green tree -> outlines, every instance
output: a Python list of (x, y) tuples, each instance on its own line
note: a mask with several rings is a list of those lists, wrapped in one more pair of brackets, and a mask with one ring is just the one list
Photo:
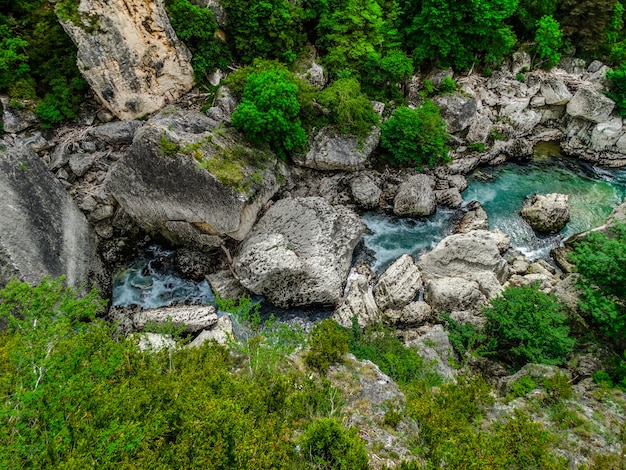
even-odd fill
[(537, 53), (543, 61), (542, 65), (545, 69), (549, 70), (558, 64), (560, 57), (559, 49), (562, 47), (562, 35), (559, 23), (551, 16), (544, 16), (538, 21), (537, 31), (535, 37)]
[(303, 12), (302, 8), (286, 0), (222, 0), (222, 4), (228, 13), (228, 31), (232, 39), (236, 55), (245, 63), (251, 63), (255, 58), (272, 59), (279, 59), (290, 62), (303, 46), (306, 40), (303, 30)]
[(300, 108), (297, 98), (298, 87), (287, 78), (287, 74), (281, 69), (273, 67), (262, 71), (250, 73), (247, 78), (241, 102), (231, 117), (233, 126), (244, 133), (250, 141), (258, 145), (269, 144), (270, 148), (280, 157), (285, 159), (290, 152), (302, 147), (306, 142), (306, 135), (298, 117)]
[(166, 8), (172, 25), (177, 35), (191, 51), (193, 57), (191, 63), (197, 80), (204, 78), (205, 74), (211, 72), (217, 68), (225, 69), (231, 60), (230, 53), (225, 43), (216, 36), (218, 26), (213, 13), (210, 9), (192, 4), (189, 0), (166, 0)]
[(368, 457), (363, 440), (358, 435), (355, 428), (346, 431), (341, 424), (332, 418), (321, 418), (308, 424), (302, 439), (302, 447), (306, 455), (310, 457), (310, 461), (314, 468), (340, 470), (368, 470)]
[(618, 67), (611, 71), (607, 71), (606, 76), (609, 82), (608, 87), (607, 96), (614, 100), (616, 103), (617, 112), (622, 116), (626, 116), (626, 62)]
[(361, 91), (360, 83), (354, 78), (344, 78), (335, 81), (318, 95), (317, 100), (321, 105), (329, 109), (331, 113), (330, 118), (333, 124), (340, 132), (357, 136), (362, 138), (367, 136), (371, 131), (373, 126), (379, 123), (379, 117), (373, 109), (368, 98)]
[(447, 157), (446, 143), (448, 136), (445, 122), (441, 119), (438, 107), (428, 99), (424, 104), (414, 110), (404, 106), (395, 110), (391, 118), (382, 125), (381, 134), (381, 144), (389, 153), (389, 159), (393, 164), (406, 165), (421, 165), (425, 164), (432, 165), (446, 161)]
[(471, 0), (451, 1), (422, 0), (419, 12), (405, 31), (408, 46), (413, 49), (416, 66), (428, 61), (444, 67), (450, 66), (462, 70), (468, 70), (477, 62), (496, 62), (512, 50), (516, 40), (511, 27), (505, 21), (512, 16), (517, 6), (517, 0)]
[(482, 311), (486, 319), (484, 333), (487, 338), (487, 351), (517, 369), (528, 363), (537, 363), (553, 365), (563, 364), (572, 351), (574, 339), (570, 337), (564, 308), (553, 295), (546, 294), (535, 287), (526, 286), (522, 287), (510, 287), (504, 290), (502, 296), (494, 298)]
[(558, 5), (558, 0), (519, 0), (517, 8), (512, 18), (516, 31), (522, 36), (528, 39), (534, 38), (539, 20), (545, 16), (554, 16)]

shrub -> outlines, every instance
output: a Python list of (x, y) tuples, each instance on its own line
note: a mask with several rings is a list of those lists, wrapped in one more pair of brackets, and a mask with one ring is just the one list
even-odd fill
[(574, 339), (569, 336), (569, 327), (565, 324), (567, 319), (562, 306), (553, 295), (548, 295), (540, 291), (537, 287), (526, 286), (522, 287), (510, 287), (504, 290), (502, 296), (494, 298), (483, 310), (486, 320), (484, 332), (488, 340), (487, 350), (517, 370), (527, 363), (535, 363), (559, 365), (565, 362), (573, 347)]
[(357, 136), (363, 138), (367, 136), (371, 131), (373, 126), (379, 123), (379, 117), (373, 109), (368, 98), (361, 92), (361, 88), (358, 80), (351, 78), (338, 79), (321, 92), (318, 97), (318, 102), (331, 111), (331, 119), (334, 125), (340, 132)]
[(539, 21), (535, 38), (537, 46), (537, 53), (543, 60), (542, 66), (548, 71), (558, 64), (560, 57), (559, 49), (562, 47), (562, 35), (559, 23), (551, 16), (543, 16)]
[(415, 109), (411, 109), (403, 106), (395, 110), (391, 118), (384, 123), (381, 130), (381, 144), (389, 153), (390, 162), (397, 165), (432, 165), (447, 161), (447, 152), (446, 143), (448, 135), (446, 131), (446, 125), (440, 116), (438, 107), (428, 99), (423, 105)]
[(244, 133), (250, 141), (258, 145), (269, 144), (270, 148), (280, 157), (285, 159), (291, 151), (301, 148), (306, 142), (306, 135), (298, 117), (300, 106), (297, 99), (298, 87), (288, 79), (287, 74), (281, 69), (273, 67), (258, 73), (253, 72), (248, 75), (241, 102), (231, 117), (233, 126)]
[(439, 91), (442, 93), (452, 93), (457, 89), (457, 85), (451, 77), (447, 76), (446, 76), (444, 80), (440, 83), (439, 87)]
[(306, 363), (312, 368), (317, 370), (322, 373), (326, 373), (330, 365), (338, 361), (348, 350), (348, 335), (337, 323), (327, 318), (315, 326), (310, 332), (308, 342), (310, 348), (305, 357)]
[(514, 398), (522, 397), (534, 390), (537, 386), (536, 382), (532, 378), (531, 376), (525, 375), (519, 379), (511, 385), (510, 395)]
[(368, 457), (364, 443), (357, 433), (356, 429), (345, 430), (341, 424), (332, 418), (321, 418), (309, 424), (306, 429), (302, 438), (302, 449), (315, 468), (341, 470), (368, 470)]

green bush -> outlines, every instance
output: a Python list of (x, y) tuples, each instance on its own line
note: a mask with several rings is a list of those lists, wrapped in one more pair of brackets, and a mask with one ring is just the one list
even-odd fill
[(558, 64), (560, 57), (559, 49), (562, 47), (562, 34), (559, 23), (552, 16), (543, 16), (539, 21), (535, 38), (537, 53), (543, 61), (542, 66), (548, 71)]
[(446, 76), (442, 82), (440, 83), (439, 88), (438, 88), (440, 92), (445, 94), (448, 93), (452, 93), (457, 90), (457, 85), (451, 77), (447, 76)]
[(322, 373), (326, 373), (330, 365), (340, 360), (343, 355), (348, 352), (348, 334), (340, 328), (337, 323), (327, 318), (315, 326), (310, 332), (308, 341), (309, 349), (305, 356), (305, 360), (308, 366)]
[(510, 395), (514, 398), (522, 397), (534, 390), (537, 386), (536, 382), (528, 375), (525, 375), (511, 385)]
[(391, 118), (384, 123), (381, 130), (381, 145), (389, 152), (389, 160), (392, 164), (401, 165), (413, 165), (420, 166), (425, 164), (434, 165), (447, 161), (447, 150), (446, 143), (448, 136), (445, 122), (441, 119), (438, 107), (428, 99), (422, 106), (412, 109), (403, 106), (395, 110)]
[(503, 295), (493, 299), (482, 311), (486, 319), (484, 333), (487, 338), (487, 351), (516, 369), (520, 368), (527, 363), (537, 363), (555, 365), (563, 364), (572, 350), (574, 341), (569, 335), (566, 316), (563, 312), (564, 308), (553, 295), (547, 295), (535, 287), (525, 286), (523, 287), (510, 287), (504, 290)]
[(338, 79), (320, 93), (317, 100), (321, 105), (327, 108), (331, 111), (330, 118), (334, 126), (341, 132), (345, 134), (350, 134), (362, 138), (366, 137), (371, 131), (373, 126), (379, 124), (379, 117), (373, 109), (368, 98), (361, 92), (361, 88), (358, 80), (352, 78)]
[(355, 428), (346, 431), (341, 424), (332, 418), (322, 418), (310, 423), (307, 427), (302, 438), (301, 448), (310, 461), (314, 468), (340, 470), (368, 470), (368, 457), (363, 440), (359, 437)]
[(278, 68), (269, 68), (258, 73), (253, 72), (248, 75), (241, 102), (231, 117), (233, 126), (244, 133), (250, 141), (258, 145), (268, 144), (271, 149), (281, 158), (286, 159), (289, 153), (303, 147), (307, 140), (305, 132), (298, 117), (300, 108), (297, 98), (298, 89), (297, 85), (290, 81), (286, 73)]

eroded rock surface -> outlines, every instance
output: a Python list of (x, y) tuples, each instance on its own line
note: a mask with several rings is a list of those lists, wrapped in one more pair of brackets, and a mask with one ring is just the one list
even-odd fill
[(395, 215), (410, 217), (425, 216), (433, 214), (436, 210), (436, 196), (433, 190), (435, 185), (434, 179), (427, 175), (419, 174), (410, 177), (407, 181), (401, 184), (395, 197), (393, 210)]
[(563, 229), (570, 219), (570, 211), (568, 202), (569, 196), (562, 194), (553, 193), (545, 195), (540, 195), (536, 194), (526, 200), (520, 214), (521, 216), (530, 226), (539, 231), (549, 233), (556, 233)]

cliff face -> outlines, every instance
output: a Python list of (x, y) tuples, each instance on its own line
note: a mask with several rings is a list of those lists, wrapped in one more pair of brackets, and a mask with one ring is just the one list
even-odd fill
[(59, 18), (64, 28), (78, 48), (78, 66), (81, 72), (103, 104), (120, 119), (133, 119), (155, 111), (189, 91), (193, 84), (193, 71), (190, 64), (191, 54), (175, 35), (164, 9), (163, 0), (81, 0), (77, 10), (81, 24)]

